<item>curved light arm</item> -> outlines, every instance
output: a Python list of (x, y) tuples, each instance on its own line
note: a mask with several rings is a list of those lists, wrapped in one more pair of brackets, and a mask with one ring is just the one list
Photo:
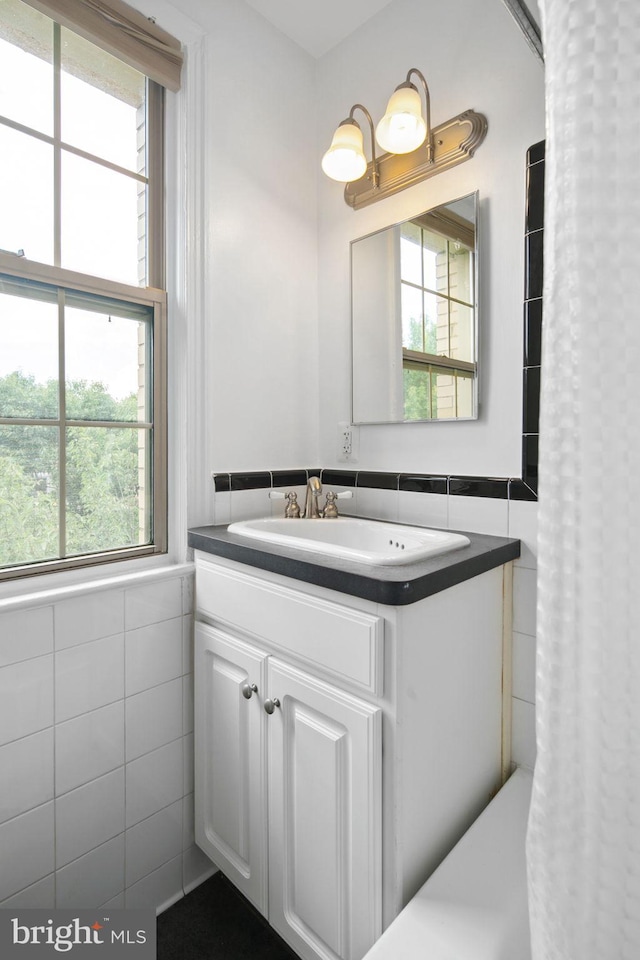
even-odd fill
[(354, 111), (358, 109), (363, 112), (367, 119), (369, 125), (371, 138), (372, 162), (372, 175), (371, 180), (373, 188), (377, 188), (379, 184), (379, 174), (375, 146), (375, 137), (373, 120), (367, 108), (357, 102), (351, 107), (348, 120), (354, 120)]
[(433, 141), (431, 125), (430, 104), (430, 95), (426, 79), (420, 70), (416, 68), (412, 68), (407, 72), (406, 83), (410, 84), (412, 74), (420, 79), (424, 89), (426, 105), (426, 111), (425, 118), (427, 131), (426, 138), (427, 162), (433, 162)]

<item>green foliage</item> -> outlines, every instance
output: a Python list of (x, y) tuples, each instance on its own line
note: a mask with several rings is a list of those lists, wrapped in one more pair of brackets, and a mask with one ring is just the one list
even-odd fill
[[(428, 367), (425, 371), (405, 368), (403, 372), (404, 406), (404, 419), (409, 420), (422, 420), (431, 419), (430, 374)], [(434, 385), (431, 384), (432, 390)]]
[[(65, 430), (66, 528), (65, 556), (95, 552), (146, 542), (149, 538), (148, 531), (140, 529), (139, 459), (144, 453), (138, 446), (149, 442), (147, 432), (136, 429), (83, 426), (73, 426)], [(0, 425), (0, 567), (61, 556), (59, 547), (60, 431), (56, 425)], [(0, 415), (7, 417), (48, 419), (57, 417), (57, 381), (37, 384), (34, 377), (15, 372), (0, 379)], [(120, 400), (113, 399), (101, 382), (72, 381), (66, 388), (67, 418), (80, 420), (136, 422), (137, 400), (135, 394)]]

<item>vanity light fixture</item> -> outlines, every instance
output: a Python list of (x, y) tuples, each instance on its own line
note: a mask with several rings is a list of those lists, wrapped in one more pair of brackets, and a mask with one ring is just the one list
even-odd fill
[(362, 130), (353, 115), (355, 110), (360, 110), (365, 114), (370, 128), (372, 157), (370, 179), (373, 190), (378, 186), (378, 172), (375, 149), (375, 138), (372, 118), (368, 110), (360, 104), (353, 104), (347, 118), (340, 123), (334, 134), (331, 145), (322, 158), (322, 168), (326, 175), (340, 182), (349, 182), (360, 179), (367, 171), (368, 165), (364, 151), (364, 144)]
[[(397, 87), (389, 101), (385, 115), (376, 127), (377, 143), (387, 152), (376, 158), (373, 124), (370, 114), (360, 103), (352, 107), (348, 118), (341, 122), (335, 133), (330, 147), (322, 159), (322, 167), (327, 176), (345, 183), (344, 198), (348, 206), (357, 209), (382, 199), (469, 159), (486, 137), (487, 121), (483, 114), (468, 110), (431, 129), (429, 89), (425, 78), (417, 68), (411, 68), (404, 83)], [(368, 164), (364, 153), (362, 131), (352, 115), (359, 108), (366, 116), (371, 129), (372, 159)], [(414, 75), (424, 87), (426, 111), (423, 118), (421, 97), (417, 86), (410, 80)]]
[[(389, 100), (385, 115), (376, 127), (376, 138), (379, 145), (390, 154), (405, 154), (416, 150), (425, 140), (428, 158), (432, 159), (433, 147), (430, 117), (430, 95), (425, 76), (416, 68), (411, 68), (407, 74), (406, 81), (398, 86)], [(422, 106), (420, 94), (415, 84), (410, 81), (413, 74), (419, 79), (424, 89), (426, 105), (426, 119), (422, 115)]]

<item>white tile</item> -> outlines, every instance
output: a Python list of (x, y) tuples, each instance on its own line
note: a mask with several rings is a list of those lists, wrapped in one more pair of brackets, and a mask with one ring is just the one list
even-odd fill
[(108, 910), (120, 910), (125, 909), (125, 895), (123, 890), (121, 893), (109, 900), (105, 903), (101, 905), (101, 909)]
[(7, 612), (0, 614), (0, 667), (53, 652), (53, 606)]
[(182, 698), (183, 708), (183, 724), (182, 733), (187, 734), (192, 732), (194, 728), (194, 680), (193, 675), (188, 675), (182, 677), (183, 689), (183, 694)]
[(350, 516), (358, 516), (358, 492), (356, 487), (344, 486), (332, 484), (326, 484), (323, 488), (325, 495), (328, 489), (338, 494), (343, 493), (351, 493), (351, 497), (338, 498), (337, 505), (339, 515)]
[(50, 802), (0, 825), (0, 902), (51, 874), (54, 869), (54, 803)]
[(449, 516), (449, 529), (467, 531), (498, 536), (508, 536), (508, 503), (506, 499), (459, 496), (449, 496), (448, 512)]
[(55, 609), (55, 649), (60, 650), (69, 647), (122, 633), (124, 629), (124, 590), (106, 590), (57, 602)]
[(0, 748), (0, 823), (53, 799), (53, 727), (40, 732), (13, 742)]
[(515, 632), (522, 633), (532, 636), (536, 635), (537, 572), (535, 570), (519, 567), (514, 567), (513, 576), (513, 628)]
[(54, 873), (39, 881), (0, 903), (2, 909), (16, 908), (29, 909), (49, 909), (55, 907), (55, 882)]
[(512, 698), (512, 761), (518, 765), (525, 766), (531, 769), (535, 766), (536, 750), (535, 719), (535, 709), (534, 705), (516, 698)]
[(218, 869), (214, 863), (208, 858), (202, 850), (193, 844), (183, 854), (183, 886), (185, 894), (190, 892), (214, 874)]
[(183, 741), (179, 739), (127, 764), (126, 771), (126, 826), (130, 827), (183, 797)]
[(183, 851), (186, 850), (195, 843), (194, 812), (194, 794), (192, 793), (182, 799), (183, 808), (183, 836), (182, 845)]
[[(270, 491), (266, 488), (231, 492), (231, 503), (230, 520), (234, 522), (240, 520), (267, 517), (271, 515), (271, 502), (268, 495)], [(219, 520), (216, 516), (216, 523), (227, 521)]]
[(182, 814), (183, 802), (179, 800), (126, 831), (126, 887), (130, 886), (182, 852)]
[(213, 499), (213, 523), (217, 525), (225, 525), (231, 523), (231, 493), (227, 491), (222, 492), (214, 492)]
[(182, 611), (183, 615), (192, 614), (194, 611), (194, 596), (195, 576), (191, 574), (182, 578)]
[(194, 655), (194, 619), (192, 615), (184, 615), (182, 627), (183, 643), (182, 674), (188, 674), (193, 673)]
[(142, 585), (130, 588), (125, 591), (125, 630), (130, 630), (178, 617), (182, 615), (182, 578), (174, 578)]
[(183, 792), (185, 795), (193, 792), (194, 788), (194, 736), (192, 732), (183, 738)]
[(158, 914), (184, 896), (182, 882), (182, 853), (127, 889), (125, 893), (126, 909), (155, 909)]
[(182, 736), (183, 730), (183, 677), (173, 680), (126, 699), (126, 760), (130, 761), (163, 745)]
[(124, 697), (124, 635), (117, 635), (72, 647), (55, 653), (56, 722), (61, 722), (116, 701)]
[(410, 491), (400, 491), (398, 503), (398, 519), (399, 523), (417, 524), (423, 526), (439, 528), (448, 528), (448, 498), (446, 494), (440, 494), (422, 493)]
[(56, 795), (61, 795), (83, 784), (95, 779), (124, 764), (124, 701), (121, 700), (56, 726)]
[(57, 898), (57, 908), (79, 909), (96, 907), (111, 900), (121, 894), (124, 889), (124, 832), (57, 871), (56, 876)]
[(515, 561), (515, 565), (535, 569), (537, 565), (537, 532), (538, 504), (534, 502), (517, 501), (513, 500), (509, 502), (509, 537), (521, 539), (521, 556)]
[[(398, 520), (398, 491), (363, 487), (359, 487), (357, 491), (357, 500), (358, 516), (394, 521)], [(342, 502), (338, 500), (339, 508)]]
[(58, 868), (81, 856), (124, 831), (125, 788), (124, 768), (120, 768), (56, 799), (56, 864)]
[(48, 655), (0, 668), (0, 745), (31, 734), (52, 725), (53, 721), (53, 655)]
[(535, 703), (536, 655), (536, 638), (523, 634), (513, 633), (513, 673), (512, 690), (513, 696), (531, 703)]
[(182, 615), (181, 617), (126, 632), (125, 658), (126, 694), (129, 696), (182, 675), (183, 644), (182, 629)]

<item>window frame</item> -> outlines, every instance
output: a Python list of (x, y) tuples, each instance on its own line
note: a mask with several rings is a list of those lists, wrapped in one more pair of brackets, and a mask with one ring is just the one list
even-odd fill
[[(0, 568), (0, 581), (45, 574), (168, 553), (167, 366), (167, 295), (165, 289), (165, 229), (164, 184), (165, 175), (164, 88), (147, 76), (146, 115), (146, 167), (144, 176), (121, 168), (108, 161), (63, 142), (60, 137), (59, 111), (52, 137), (5, 117), (0, 118), (0, 123), (52, 145), (59, 155), (66, 150), (145, 183), (147, 192), (146, 216), (146, 274), (148, 287), (136, 286), (74, 271), (60, 266), (60, 162), (54, 163), (54, 264), (44, 264), (9, 251), (0, 251), (0, 272), (9, 278), (45, 283), (53, 286), (145, 305), (153, 310), (153, 331), (152, 368), (153, 386), (152, 459), (152, 494), (150, 506), (152, 521), (152, 543), (44, 561), (36, 560), (21, 565)], [(20, 418), (1, 417), (0, 424), (10, 425)], [(54, 54), (53, 72), (60, 69), (59, 54)], [(63, 420), (48, 421), (64, 430)], [(54, 37), (60, 35), (60, 24), (54, 25)]]
[[(99, 296), (106, 296), (151, 307), (153, 316), (152, 382), (153, 410), (152, 432), (153, 440), (152, 470), (153, 474), (153, 492), (151, 506), (153, 540), (151, 544), (119, 548), (108, 551), (46, 561), (38, 561), (0, 569), (0, 581), (21, 577), (54, 572), (167, 552), (167, 299), (165, 291), (150, 287), (142, 288), (105, 280), (0, 253), (0, 273), (11, 277), (45, 283), (58, 287)], [(40, 419), (0, 417), (0, 425), (24, 424), (28, 420), (40, 426)], [(65, 430), (64, 421), (52, 418), (46, 424)], [(19, 258), (20, 270), (15, 268)]]
[[(425, 314), (424, 301), (427, 294), (447, 303), (448, 330), (450, 338), (451, 318), (451, 305), (455, 304), (469, 308), (474, 312), (474, 348), (476, 352), (476, 361), (467, 361), (453, 358), (446, 354), (436, 354), (402, 347), (402, 371), (424, 372), (429, 378), (429, 400), (430, 416), (426, 419), (430, 422), (473, 419), (473, 417), (458, 415), (458, 378), (470, 379), (472, 383), (472, 406), (476, 403), (474, 392), (477, 388), (477, 310), (476, 295), (477, 273), (477, 256), (474, 246), (466, 236), (461, 237), (459, 224), (453, 234), (446, 217), (436, 218), (431, 212), (413, 221), (420, 228), (421, 274), (421, 283), (403, 278), (400, 270), (399, 282), (400, 288), (400, 311), (402, 312), (402, 289), (406, 287), (419, 291), (422, 299), (422, 334), (424, 343), (425, 327)], [(431, 232), (442, 236), (447, 245), (447, 293), (430, 287), (425, 283), (424, 266), (425, 234)], [(470, 274), (473, 285), (471, 301), (467, 302), (451, 294), (450, 273), (450, 242), (462, 239), (470, 258)], [(448, 373), (454, 379), (454, 391), (455, 411), (452, 417), (434, 415), (434, 375)]]

